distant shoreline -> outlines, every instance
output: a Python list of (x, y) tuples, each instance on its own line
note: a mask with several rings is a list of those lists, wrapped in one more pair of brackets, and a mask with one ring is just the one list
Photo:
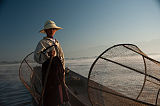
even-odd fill
[(21, 61), (0, 61), (0, 65), (10, 64), (14, 64), (21, 63)]

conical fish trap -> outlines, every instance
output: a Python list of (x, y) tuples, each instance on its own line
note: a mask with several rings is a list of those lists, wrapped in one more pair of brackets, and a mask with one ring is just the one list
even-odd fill
[(88, 77), (88, 92), (90, 100), (93, 105), (94, 106), (129, 106), (127, 105), (133, 106), (137, 106), (156, 105), (160, 105), (160, 97), (159, 93), (160, 89), (160, 63), (144, 54), (137, 46), (130, 44), (120, 44), (112, 47), (104, 51), (94, 62), (91, 67)]
[(23, 61), (21, 63), (19, 70), (19, 75), (20, 79), (25, 86), (30, 92), (36, 101), (38, 105), (39, 101), (40, 103), (41, 95), (42, 86), (41, 79), (42, 81), (41, 70), (41, 65), (35, 62), (34, 59), (34, 54), (33, 52), (29, 54), (23, 59)]

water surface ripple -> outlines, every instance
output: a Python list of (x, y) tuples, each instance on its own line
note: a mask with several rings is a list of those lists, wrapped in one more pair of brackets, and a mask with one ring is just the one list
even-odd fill
[(12, 64), (8, 65), (0, 65), (0, 106), (32, 106), (32, 97), (28, 91), (21, 82), (18, 75), (18, 69), (20, 64)]

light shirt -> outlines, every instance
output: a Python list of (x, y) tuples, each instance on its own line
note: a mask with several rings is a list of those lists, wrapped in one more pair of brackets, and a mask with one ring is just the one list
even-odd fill
[[(34, 52), (34, 60), (38, 63), (42, 64), (43, 63), (48, 59), (51, 57), (47, 54), (53, 50), (55, 51), (55, 55), (53, 56), (59, 56), (63, 65), (64, 69), (65, 68), (65, 64), (64, 55), (63, 51), (59, 43), (56, 39), (45, 37), (38, 43), (38, 44)], [(52, 45), (56, 45), (58, 49), (54, 48), (56, 47)]]

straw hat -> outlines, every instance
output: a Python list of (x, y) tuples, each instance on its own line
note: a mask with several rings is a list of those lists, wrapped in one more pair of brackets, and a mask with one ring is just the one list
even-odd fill
[(45, 22), (44, 27), (41, 31), (40, 29), (40, 33), (45, 33), (45, 29), (47, 29), (54, 28), (58, 30), (63, 29), (63, 28), (56, 26), (55, 22), (50, 20), (49, 20)]

